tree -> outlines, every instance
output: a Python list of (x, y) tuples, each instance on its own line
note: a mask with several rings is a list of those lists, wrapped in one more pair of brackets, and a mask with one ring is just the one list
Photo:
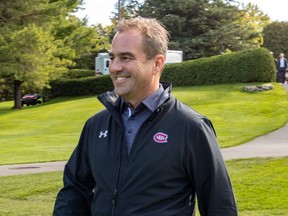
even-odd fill
[(123, 18), (128, 18), (137, 16), (139, 8), (142, 4), (140, 1), (136, 0), (117, 0), (117, 2), (115, 4), (115, 11), (117, 12), (112, 12), (113, 16), (111, 19), (111, 20), (113, 24), (117, 24), (117, 22)]
[(237, 21), (238, 26), (241, 31), (241, 38), (240, 42), (241, 42), (239, 49), (242, 50), (246, 49), (259, 47), (263, 45), (263, 30), (270, 22), (270, 18), (260, 10), (260, 8), (256, 5), (249, 3), (241, 9), (239, 11), (240, 15), (238, 20)]
[[(187, 59), (192, 59), (212, 56), (217, 54), (245, 49), (250, 46), (260, 46), (261, 40), (256, 39), (259, 35), (258, 30), (262, 28), (251, 28), (252, 22), (254, 26), (258, 23), (254, 20), (249, 23), (249, 27), (245, 26), (243, 20), (244, 14), (248, 14), (252, 16), (261, 18), (261, 14), (257, 13), (254, 14), (249, 11), (243, 11), (236, 5), (237, 1), (211, 0), (150, 0), (146, 0), (139, 10), (139, 15), (146, 17), (153, 17), (159, 19), (167, 28), (171, 36), (169, 46), (170, 49), (179, 49), (185, 51)], [(247, 35), (248, 28), (250, 32)], [(244, 25), (246, 30), (243, 30)]]
[(21, 96), (21, 85), (25, 83), (28, 87), (33, 85), (34, 89), (39, 88), (40, 89), (46, 85), (52, 74), (57, 74), (57, 76), (66, 70), (65, 66), (70, 63), (69, 60), (61, 59), (54, 57), (58, 51), (57, 44), (62, 42), (54, 40), (50, 33), (39, 27), (34, 24), (32, 24), (16, 32), (12, 35), (11, 42), (4, 50), (6, 55), (6, 61), (2, 65), (2, 73), (9, 74), (9, 77), (13, 77), (14, 89), (14, 108), (21, 108), (20, 98)]
[(109, 37), (104, 35), (102, 36), (98, 26), (87, 26), (87, 20), (79, 20), (76, 16), (70, 15), (63, 21), (58, 24), (52, 31), (55, 38), (63, 41), (64, 45), (68, 47), (75, 52), (75, 56), (71, 59), (76, 63), (72, 68), (90, 69), (94, 69), (95, 54), (97, 50), (106, 49), (110, 48)]
[(287, 54), (288, 52), (288, 42), (287, 38), (288, 32), (288, 22), (281, 22), (275, 21), (277, 22), (273, 22), (265, 27), (263, 31), (264, 37), (264, 42), (263, 46), (265, 47), (271, 51), (276, 55), (275, 57), (278, 57), (279, 54), (282, 53)]
[[(15, 0), (14, 1), (0, 0), (0, 78), (6, 84), (14, 85), (14, 108), (20, 108), (21, 86), (42, 86), (47, 80), (46, 74), (52, 75), (50, 70), (53, 63), (55, 65), (54, 69), (59, 68), (63, 69), (63, 65), (68, 65), (71, 63), (66, 57), (73, 57), (73, 51), (69, 47), (65, 47), (62, 42), (53, 38), (50, 34), (51, 29), (60, 22), (65, 19), (69, 13), (75, 11), (82, 2), (82, 0), (29, 0), (25, 1)], [(39, 78), (36, 83), (35, 78)], [(27, 39), (24, 42), (23, 38)], [(48, 57), (44, 58), (45, 54)], [(46, 44), (41, 45), (42, 42)], [(54, 55), (52, 59), (51, 54)], [(49, 63), (45, 61), (50, 61)]]
[[(143, 6), (140, 10), (140, 15), (150, 17), (154, 17), (160, 20), (167, 28), (170, 34), (170, 40), (169, 49), (179, 49), (185, 51), (187, 59), (191, 59), (218, 54), (222, 51), (223, 41), (221, 38), (223, 38), (223, 29), (229, 24), (233, 23), (233, 10), (228, 6), (222, 3), (209, 3), (212, 1), (181, 0), (177, 1), (158, 1), (146, 0)], [(222, 43), (220, 47), (219, 40)], [(228, 39), (226, 36), (226, 42)]]
[(63, 19), (65, 19), (68, 14), (76, 11), (83, 2), (83, 0), (24, 0), (26, 1), (16, 0), (10, 1), (4, 0), (0, 0), (0, 26), (13, 26), (18, 29), (22, 27), (32, 23), (36, 24), (40, 26), (44, 26), (49, 23)]

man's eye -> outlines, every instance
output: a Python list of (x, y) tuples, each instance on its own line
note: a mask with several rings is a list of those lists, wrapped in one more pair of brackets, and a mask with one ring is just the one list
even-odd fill
[(124, 56), (120, 59), (123, 61), (130, 61), (132, 58), (129, 56)]

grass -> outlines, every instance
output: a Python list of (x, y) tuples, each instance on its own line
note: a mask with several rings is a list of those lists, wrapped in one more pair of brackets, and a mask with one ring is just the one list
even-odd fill
[[(274, 84), (274, 90), (258, 93), (247, 93), (242, 91), (243, 84), (238, 84), (236, 85), (217, 85), (201, 87), (196, 87), (177, 89), (176, 94), (177, 98), (178, 98), (208, 117), (212, 121), (217, 133), (218, 139), (221, 147), (229, 147), (245, 143), (257, 137), (275, 130), (285, 125), (288, 120), (287, 104), (288, 100), (287, 93), (280, 84)], [(254, 84), (246, 84), (250, 86)]]
[[(21, 110), (11, 110), (12, 102), (4, 102), (0, 103), (0, 164), (10, 164), (67, 160), (77, 143), (80, 133), (85, 122), (88, 118), (103, 108), (94, 95), (88, 97), (59, 98), (41, 105), (25, 107)], [(172, 92), (177, 98), (195, 109), (202, 114), (210, 118), (214, 125), (221, 148), (238, 145), (246, 142), (256, 137), (275, 130), (283, 126), (288, 120), (288, 100), (287, 93), (281, 85), (274, 83), (274, 90), (258, 93), (247, 93), (242, 91), (243, 84), (202, 86), (174, 88)]]
[[(95, 97), (75, 97), (71, 98), (61, 98), (36, 106), (25, 107), (21, 110), (11, 110), (12, 102), (0, 102), (0, 164), (6, 164), (66, 160), (69, 156), (77, 143), (82, 127), (87, 119), (103, 107)], [(174, 88), (173, 93), (177, 98), (211, 119), (216, 130), (221, 147), (238, 145), (254, 138), (282, 127), (288, 120), (288, 100), (287, 93), (280, 84), (274, 83), (274, 90), (260, 93), (246, 93), (242, 91), (243, 84), (205, 86)], [(288, 157), (278, 158), (248, 159), (226, 161), (228, 169), (230, 174), (241, 216), (288, 216), (288, 169)], [(51, 215), (57, 194), (62, 185), (62, 172), (51, 172), (37, 174), (0, 177), (0, 216), (45, 216)]]
[(28, 175), (22, 175), (12, 176), (0, 177), (1, 184), (0, 191), (1, 191), (0, 198), (0, 216), (38, 216), (51, 215), (53, 209), (53, 205), (57, 194), (57, 192), (62, 185), (62, 173), (58, 172), (52, 172), (50, 173), (44, 173)]
[(227, 166), (231, 176), (231, 180), (233, 184), (241, 216), (281, 216), (288, 215), (288, 169), (287, 171), (288, 163), (288, 157), (284, 157), (282, 158), (270, 158), (237, 160), (227, 161)]
[(12, 110), (9, 112), (6, 111), (10, 102), (5, 103), (0, 103), (0, 107), (4, 104), (4, 108), (0, 108), (0, 151), (1, 155), (0, 164), (26, 163), (33, 162), (40, 162), (61, 160), (65, 160), (72, 151), (77, 143), (81, 130), (86, 120), (96, 112), (104, 107), (97, 101), (96, 96), (92, 97), (65, 98), (61, 98), (42, 105), (26, 107), (22, 110)]
[[(228, 170), (230, 174), (232, 183), (234, 187), (236, 199), (238, 204), (240, 216), (288, 216), (288, 168), (288, 156), (281, 158), (273, 158), (251, 159), (234, 160), (226, 162)], [(0, 216), (46, 216), (51, 215), (57, 193), (62, 185), (62, 172), (52, 172), (48, 173), (0, 177), (1, 184), (0, 191)]]

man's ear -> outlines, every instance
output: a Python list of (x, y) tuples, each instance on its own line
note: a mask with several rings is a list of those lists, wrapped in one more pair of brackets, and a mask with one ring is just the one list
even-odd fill
[(154, 67), (156, 72), (160, 72), (164, 69), (165, 61), (165, 57), (161, 54), (157, 54), (159, 55), (156, 55), (154, 59), (155, 59), (154, 63)]

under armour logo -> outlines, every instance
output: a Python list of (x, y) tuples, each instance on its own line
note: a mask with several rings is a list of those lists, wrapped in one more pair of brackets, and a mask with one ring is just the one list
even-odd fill
[(108, 130), (103, 131), (105, 132), (101, 131), (101, 133), (100, 131), (99, 138), (106, 137), (107, 137)]

